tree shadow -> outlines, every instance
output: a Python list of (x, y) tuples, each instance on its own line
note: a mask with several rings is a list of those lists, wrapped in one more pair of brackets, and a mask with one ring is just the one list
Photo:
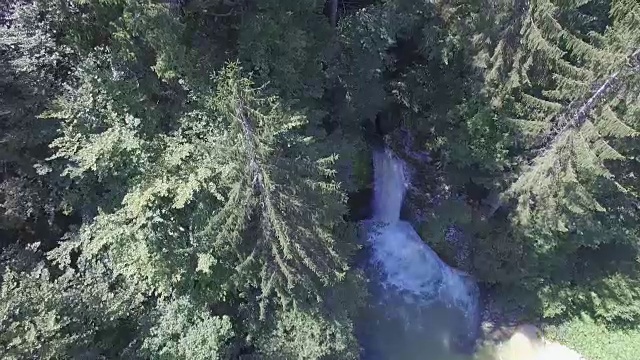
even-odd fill
[[(611, 326), (629, 326), (640, 317), (638, 283), (638, 261), (637, 230), (634, 235), (632, 224), (638, 218), (639, 202), (607, 193), (611, 185), (597, 179), (588, 184), (593, 194), (608, 210), (594, 215), (576, 213), (571, 216), (576, 226), (565, 232), (539, 232), (513, 219), (516, 204), (508, 203), (494, 210), (495, 200), (510, 178), (503, 173), (513, 170), (491, 158), (474, 159), (457, 167), (451, 161), (451, 148), (446, 145), (469, 140), (458, 136), (467, 133), (466, 120), (453, 110), (474, 99), (489, 108), (489, 99), (483, 99), (478, 89), (478, 79), (472, 54), (464, 50), (452, 53), (446, 64), (433, 56), (452, 49), (431, 44), (425, 45), (424, 34), (437, 34), (443, 23), (434, 8), (432, 13), (403, 31), (398, 32), (395, 44), (387, 50), (390, 60), (384, 76), (384, 83), (390, 103), (376, 121), (378, 127), (385, 126), (386, 141), (413, 169), (407, 200), (409, 211), (405, 211), (411, 221), (418, 224), (442, 217), (440, 205), (445, 199), (460, 199), (465, 202), (472, 219), (464, 227), (470, 238), (472, 262), (469, 271), (480, 281), (484, 299), (499, 308), (492, 320), (508, 325), (521, 321), (534, 322), (561, 322), (586, 314)], [(607, 164), (615, 172), (622, 174), (629, 169), (640, 169), (637, 164)], [(621, 183), (637, 192), (637, 180), (622, 175)], [(469, 38), (461, 40), (460, 50), (473, 48)], [(429, 153), (429, 160), (415, 158), (410, 152)], [(625, 233), (627, 238), (636, 238), (636, 243), (619, 241)], [(508, 150), (511, 157), (516, 157), (518, 149), (513, 147)], [(637, 144), (622, 144), (637, 151)], [(491, 297), (502, 297), (497, 302)], [(433, 146), (443, 142), (445, 146)], [(413, 144), (407, 148), (408, 140)]]

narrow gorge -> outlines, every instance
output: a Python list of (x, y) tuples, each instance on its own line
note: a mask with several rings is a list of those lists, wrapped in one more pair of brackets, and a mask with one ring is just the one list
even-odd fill
[(425, 354), (429, 354), (428, 358), (433, 360), (457, 358), (458, 354), (471, 352), (479, 332), (480, 312), (478, 286), (471, 276), (446, 264), (421, 238), (409, 223), (400, 219), (400, 212), (409, 180), (403, 161), (387, 149), (374, 152), (374, 179), (373, 218), (362, 222), (366, 236), (365, 247), (369, 258), (364, 268), (369, 280), (371, 299), (360, 325), (360, 336), (364, 351), (363, 359), (425, 359)]

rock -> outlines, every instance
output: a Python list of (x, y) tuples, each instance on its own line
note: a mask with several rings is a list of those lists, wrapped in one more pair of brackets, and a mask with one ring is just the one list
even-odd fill
[(542, 336), (541, 332), (534, 325), (520, 325), (509, 340), (499, 346), (496, 356), (496, 360), (586, 360), (579, 353), (561, 344), (545, 340)]
[(535, 359), (544, 360), (585, 360), (585, 358), (575, 351), (563, 345), (554, 342), (544, 341), (544, 345), (537, 358)]
[(536, 355), (542, 345), (537, 328), (530, 325), (525, 325), (519, 327), (511, 337), (511, 338), (499, 347), (497, 357), (496, 355), (497, 360), (535, 360), (537, 359)]

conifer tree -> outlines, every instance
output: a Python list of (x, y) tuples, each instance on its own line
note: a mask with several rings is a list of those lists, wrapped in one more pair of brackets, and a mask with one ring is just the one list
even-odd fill
[[(346, 211), (343, 192), (335, 179), (335, 154), (311, 137), (308, 119), (269, 94), (278, 93), (265, 88), (255, 88), (234, 63), (217, 72), (214, 63), (199, 62), (209, 49), (186, 45), (200, 35), (165, 5), (143, 0), (130, 2), (69, 2), (67, 10), (84, 18), (101, 17), (84, 35), (70, 28), (64, 39), (83, 59), (67, 79), (63, 93), (44, 117), (62, 122), (60, 137), (53, 142), (54, 160), (67, 165), (63, 173), (69, 182), (65, 192), (66, 206), (82, 214), (83, 224), (47, 255), (72, 280), (67, 286), (75, 292), (85, 279), (102, 278), (105, 286), (126, 288), (138, 302), (129, 304), (140, 312), (122, 340), (109, 339), (101, 334), (120, 323), (100, 323), (81, 346), (106, 356), (230, 358), (242, 351), (277, 354), (286, 345), (277, 329), (286, 328), (297, 332), (312, 331), (305, 341), (312, 358), (341, 353), (346, 358), (356, 355), (348, 304), (353, 295), (339, 289), (350, 284), (347, 262), (353, 235), (342, 219)], [(81, 321), (84, 315), (66, 311), (65, 286), (56, 269), (53, 276), (40, 278), (30, 286), (25, 281), (16, 286), (7, 277), (7, 299), (23, 306), (39, 322), (50, 312), (63, 313), (65, 318)], [(73, 344), (76, 330), (56, 324), (48, 336), (61, 345), (50, 354), (61, 356), (77, 353)], [(44, 288), (54, 302), (39, 307), (29, 296), (38, 287)], [(90, 296), (81, 291), (76, 296), (81, 308), (94, 306)], [(289, 313), (304, 314), (305, 322), (287, 321)], [(337, 344), (328, 340), (338, 332), (342, 336)], [(9, 334), (8, 341), (31, 335)], [(113, 291), (114, 301), (129, 301)], [(21, 321), (6, 317), (8, 327)], [(140, 326), (151, 328), (149, 333), (138, 332)], [(28, 271), (13, 276), (29, 278)], [(184, 333), (176, 335), (175, 323)]]
[(225, 218), (214, 217), (212, 228), (220, 229), (218, 235), (231, 238), (241, 235), (225, 228), (226, 217), (244, 219), (251, 217), (255, 219), (258, 233), (249, 237), (258, 240), (253, 246), (261, 264), (262, 288), (266, 296), (272, 287), (282, 298), (294, 288), (304, 289), (303, 293), (319, 295), (318, 287), (333, 284), (344, 276), (346, 268), (343, 246), (334, 237), (341, 225), (334, 215), (345, 213), (344, 200), (337, 185), (330, 180), (335, 174), (330, 167), (335, 157), (321, 157), (312, 139), (304, 136), (298, 132), (304, 124), (304, 118), (289, 115), (272, 99), (262, 99), (251, 87), (251, 83), (239, 77), (237, 69), (232, 66), (220, 74), (214, 101), (217, 112), (230, 129), (227, 137), (220, 139), (220, 153), (225, 155), (224, 148), (235, 150), (222, 157), (230, 161), (224, 178), (233, 181), (226, 186), (233, 189), (233, 196), (221, 211)]
[[(508, 21), (491, 58), (486, 79), (496, 108), (508, 113), (522, 133), (518, 146), (525, 154), (523, 171), (507, 192), (507, 197), (515, 198), (516, 206), (512, 221), (535, 250), (528, 273), (553, 279), (565, 279), (560, 286), (544, 283), (542, 294), (546, 315), (553, 316), (571, 313), (573, 308), (590, 309), (607, 321), (629, 321), (638, 317), (638, 313), (615, 310), (630, 306), (639, 298), (637, 293), (625, 293), (622, 289), (633, 288), (638, 264), (632, 257), (622, 261), (618, 270), (594, 264), (588, 274), (577, 271), (583, 258), (607, 251), (633, 254), (640, 238), (637, 229), (639, 215), (637, 205), (638, 192), (628, 180), (629, 172), (637, 161), (626, 145), (635, 142), (639, 130), (637, 121), (632, 120), (638, 101), (638, 23), (634, 22), (638, 4), (627, 4), (630, 11), (620, 12), (621, 3), (593, 1), (566, 2), (542, 0), (527, 2), (514, 2), (513, 15)], [(607, 287), (601, 284), (615, 277), (620, 283), (619, 292), (609, 293), (611, 304), (608, 310), (601, 309), (597, 302), (579, 300), (586, 289), (597, 297), (604, 296)], [(557, 290), (572, 297), (559, 296)]]
[[(121, 276), (146, 294), (157, 294), (169, 301), (176, 296), (187, 295), (197, 304), (210, 304), (238, 321), (243, 318), (257, 320), (257, 304), (261, 305), (263, 317), (273, 318), (270, 313), (284, 306), (315, 307), (325, 295), (328, 287), (344, 280), (347, 269), (346, 256), (350, 236), (341, 218), (345, 211), (343, 193), (333, 180), (332, 157), (322, 157), (324, 151), (304, 134), (306, 123), (304, 118), (289, 111), (274, 98), (264, 97), (244, 78), (236, 65), (230, 65), (207, 84), (180, 58), (171, 56), (159, 67), (163, 49), (170, 51), (181, 44), (168, 45), (178, 37), (157, 37), (152, 31), (146, 40), (150, 46), (160, 45), (153, 71), (136, 72), (137, 61), (122, 58), (122, 53), (99, 52), (88, 58), (76, 75), (77, 83), (47, 116), (64, 119), (63, 136), (56, 141), (57, 157), (70, 161), (66, 174), (72, 177), (80, 200), (92, 196), (94, 220), (86, 224), (76, 236), (56, 249), (52, 256), (63, 265), (71, 264), (69, 254), (76, 248), (80, 253), (79, 263), (90, 269), (93, 263), (108, 262), (115, 278)], [(158, 86), (174, 100), (166, 105), (150, 105), (146, 99), (158, 90), (148, 86)], [(141, 14), (157, 19), (153, 6)], [(125, 23), (122, 32), (129, 33), (131, 25)], [(129, 50), (134, 57), (140, 54), (135, 47)], [(186, 102), (181, 102), (183, 92)]]
[(517, 300), (533, 302), (545, 317), (564, 317), (586, 312), (600, 322), (634, 324), (640, 319), (639, 219), (640, 3), (634, 0), (447, 0), (331, 1), (323, 16), (323, 1), (167, 0), (21, 0), (15, 4), (0, 2), (0, 265), (0, 357), (6, 358), (265, 359), (355, 359), (360, 355), (352, 321), (364, 294), (357, 271), (349, 267), (356, 243), (347, 215), (345, 193), (371, 186), (371, 149), (389, 145), (415, 169), (406, 201), (428, 242), (445, 260), (456, 261), (484, 282), (527, 292)]

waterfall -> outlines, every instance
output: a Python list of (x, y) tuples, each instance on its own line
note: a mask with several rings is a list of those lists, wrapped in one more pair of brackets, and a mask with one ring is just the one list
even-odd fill
[(402, 204), (407, 184), (407, 180), (405, 177), (405, 167), (403, 162), (396, 158), (394, 154), (389, 150), (374, 152), (374, 173), (375, 185), (374, 190), (373, 215), (375, 220), (391, 223), (395, 223), (399, 221)]
[(400, 213), (408, 182), (404, 162), (387, 149), (374, 154), (374, 174), (375, 184), (373, 206), (373, 220), (365, 222), (367, 230), (366, 245), (369, 251), (368, 270), (373, 301), (364, 331), (366, 335), (364, 359), (399, 359), (403, 360), (422, 359), (442, 360), (451, 358), (447, 355), (455, 351), (450, 348), (451, 342), (469, 344), (475, 340), (478, 321), (478, 289), (474, 280), (466, 273), (448, 266), (437, 255), (420, 237), (408, 222), (400, 221)]

